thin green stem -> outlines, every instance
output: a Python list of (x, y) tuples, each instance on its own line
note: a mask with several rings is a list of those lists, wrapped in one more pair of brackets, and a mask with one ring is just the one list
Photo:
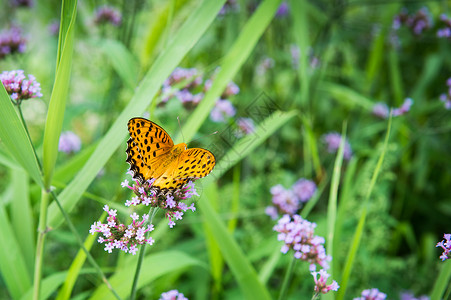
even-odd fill
[[(140, 272), (142, 265), (142, 263), (144, 259), (146, 247), (147, 243), (144, 243), (141, 248), (139, 252), (138, 262), (137, 265), (133, 281), (133, 283), (131, 291), (130, 300), (132, 300), (136, 299), (137, 288)], [(153, 209), (152, 206), (149, 211), (150, 218), (149, 219), (149, 223), (152, 223), (153, 218), (158, 210), (158, 208)]]
[(24, 127), (29, 140), (32, 146), (32, 148), (33, 152), (38, 164), (39, 168), (42, 174), (42, 166), (39, 159), (38, 158), (37, 154), (32, 142), (27, 125), (23, 116), (23, 114), (21, 108), (21, 102), (17, 102), (17, 106), (22, 123)]
[(285, 274), (284, 280), (282, 286), (278, 299), (278, 300), (282, 300), (286, 298), (286, 295), (289, 283), (291, 279), (292, 274), (294, 269), (294, 265), (295, 265), (297, 259), (293, 256), (291, 261)]
[(82, 240), (75, 227), (71, 221), (68, 215), (65, 211), (57, 197), (54, 191), (50, 191), (50, 193), (54, 199), (62, 214), (67, 223), (68, 226), (72, 233), (75, 237), (82, 250), (84, 251), (88, 260), (97, 272), (100, 277), (107, 287), (118, 300), (123, 300), (119, 295), (114, 289), (111, 285), (103, 272), (92, 256), (86, 248)]
[(38, 300), (40, 294), (41, 276), (42, 272), (43, 252), (44, 245), (45, 235), (47, 231), (47, 211), (49, 199), (49, 193), (43, 189), (41, 195), (41, 199), (38, 232), (38, 237), (37, 241), (35, 261), (33, 295), (33, 299)]

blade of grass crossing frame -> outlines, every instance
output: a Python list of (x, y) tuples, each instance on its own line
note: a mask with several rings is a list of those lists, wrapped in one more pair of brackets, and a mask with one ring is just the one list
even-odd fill
[(343, 300), (346, 292), (347, 286), (352, 269), (356, 254), (359, 247), (365, 224), (369, 199), (376, 182), (386, 153), (391, 129), (392, 119), (392, 114), (390, 113), (387, 130), (384, 142), (381, 153), (377, 162), (377, 164), (372, 176), (369, 188), (362, 204), (362, 212), (350, 247), (344, 267), (341, 280), (340, 287), (337, 294), (337, 300)]
[(77, 4), (77, 0), (63, 0), (62, 15), (57, 63), (56, 76), (49, 104), (44, 135), (43, 148), (43, 162), (44, 182), (47, 189), (50, 187), (52, 177), (58, 153), (58, 148), (59, 138), (61, 133), (70, 81), (70, 76), (71, 70), (74, 39), (75, 23)]
[(35, 244), (35, 233), (36, 229), (33, 220), (32, 208), (30, 203), (29, 190), (29, 179), (26, 173), (21, 169), (12, 169), (11, 174), (12, 178), (11, 183), (13, 186), (13, 192), (11, 204), (11, 222), (16, 236), (20, 237), (17, 241), (21, 249), (30, 277), (33, 273)]
[(436, 280), (433, 288), (431, 294), (431, 300), (437, 300), (444, 299), (443, 297), (451, 279), (451, 260), (449, 259), (442, 263), (440, 272)]
[(43, 186), (43, 183), (37, 160), (34, 154), (31, 142), (19, 117), (15, 110), (10, 98), (3, 85), (4, 84), (0, 84), (0, 119), (2, 120), (0, 123), (0, 139), (11, 156), (13, 156), (20, 165), (27, 171), (30, 176), (38, 185)]
[[(186, 54), (200, 38), (215, 18), (225, 0), (219, 1), (205, 1), (201, 3), (179, 30), (169, 45), (156, 60), (149, 71), (145, 76), (138, 87), (132, 99), (123, 110), (106, 134), (100, 141), (97, 147), (87, 162), (75, 177), (63, 191), (58, 198), (67, 212), (73, 209), (83, 193), (94, 179), (100, 170), (119, 146), (125, 140), (127, 132), (126, 125), (129, 119), (142, 113), (154, 97), (165, 80)], [(54, 227), (58, 226), (62, 221), (60, 212), (56, 205), (52, 203), (49, 208), (49, 224)]]
[(12, 227), (3, 203), (0, 203), (0, 249), (0, 272), (10, 295), (11, 295), (13, 299), (17, 299), (31, 288), (31, 277), (29, 274), (26, 263), (21, 251), (20, 246), (16, 239), (16, 235)]
[[(345, 121), (343, 125), (342, 132), (342, 136), (340, 144), (335, 161), (333, 171), (331, 182), (327, 211), (327, 252), (330, 256), (333, 252), (335, 227), (337, 212), (337, 207), (338, 189), (340, 181), (343, 159), (345, 143), (346, 143), (346, 136), (347, 122)], [(329, 272), (332, 278), (335, 278), (333, 264), (330, 264)], [(329, 294), (323, 295), (324, 299), (332, 299), (333, 297), (332, 293), (327, 293)]]
[[(186, 140), (191, 140), (200, 127), (203, 122), (209, 115), (216, 102), (226, 87), (249, 56), (263, 33), (275, 14), (282, 0), (266, 0), (261, 3), (256, 11), (245, 25), (240, 34), (226, 55), (223, 59), (220, 70), (216, 75), (211, 87), (206, 93), (204, 98), (200, 103), (198, 107), (185, 124), (183, 132)], [(178, 134), (175, 140), (181, 140)]]

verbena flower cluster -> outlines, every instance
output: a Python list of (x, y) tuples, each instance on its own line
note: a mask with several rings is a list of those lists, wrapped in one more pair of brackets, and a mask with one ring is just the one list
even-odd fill
[(185, 297), (183, 293), (178, 292), (178, 290), (171, 290), (167, 292), (161, 294), (161, 296), (159, 300), (187, 300), (189, 299)]
[(280, 184), (272, 187), (270, 191), (272, 195), (272, 200), (273, 206), (268, 206), (265, 211), (267, 215), (268, 215), (274, 220), (278, 218), (280, 214), (285, 214), (292, 215), (296, 214), (298, 210), (302, 207), (303, 203), (307, 202), (314, 194), (316, 190), (316, 185), (313, 181), (302, 178), (293, 184), (293, 185), (290, 189), (286, 189)]
[[(219, 69), (216, 69), (211, 78), (204, 81), (204, 76), (195, 68), (179, 68), (181, 67), (175, 69), (168, 79), (164, 82), (161, 90), (160, 91), (161, 101), (160, 105), (164, 105), (170, 100), (175, 98), (181, 102), (185, 108), (190, 109), (194, 108), (204, 98), (204, 94), (211, 88), (214, 77)], [(216, 103), (210, 114), (210, 117), (213, 122), (224, 122), (236, 114), (236, 110), (232, 103), (228, 99), (232, 96), (238, 94), (240, 90), (238, 86), (233, 82), (229, 82), (227, 86)]]
[(74, 153), (80, 151), (81, 147), (81, 141), (79, 137), (74, 132), (70, 131), (66, 131), (61, 133), (59, 141), (58, 150), (61, 152), (70, 153)]
[(21, 29), (17, 27), (13, 27), (11, 28), (0, 32), (0, 59), (2, 59), (8, 55), (17, 53), (21, 53), (25, 52), (26, 48), (26, 39), (23, 37)]
[(4, 86), (7, 92), (10, 96), (12, 100), (15, 104), (20, 104), (22, 100), (26, 100), (31, 98), (35, 98), (42, 97), (40, 83), (37, 82), (34, 76), (30, 74), (26, 77), (23, 70), (14, 70), (12, 71), (5, 71), (0, 74), (0, 80)]
[[(175, 220), (182, 220), (184, 213), (188, 210), (195, 211), (194, 202), (189, 206), (182, 201), (186, 200), (197, 194), (193, 182), (190, 182), (180, 189), (170, 192), (164, 192), (152, 186), (154, 180), (148, 180), (142, 184), (138, 181), (134, 181), (130, 186), (128, 179), (121, 183), (122, 187), (132, 190), (135, 196), (125, 202), (126, 207), (137, 206), (141, 204), (147, 207), (159, 208), (165, 211), (165, 215), (169, 220), (169, 227), (172, 228), (175, 224)], [(105, 243), (105, 251), (110, 253), (115, 248), (135, 255), (137, 250), (137, 246), (146, 243), (152, 245), (155, 241), (150, 237), (145, 239), (145, 234), (155, 229), (152, 224), (146, 224), (149, 218), (147, 214), (143, 215), (141, 221), (139, 221), (139, 215), (135, 212), (130, 215), (132, 219), (132, 223), (128, 225), (119, 222), (116, 216), (116, 210), (112, 210), (106, 205), (103, 209), (109, 213), (107, 225), (100, 222), (95, 222), (91, 227), (90, 233), (94, 235), (97, 231), (104, 235), (98, 239), (98, 243)], [(132, 175), (130, 170), (128, 174)]]
[(288, 3), (284, 1), (285, 2), (282, 2), (277, 11), (276, 14), (277, 17), (284, 17), (289, 14), (289, 12), (290, 8)]
[[(314, 272), (310, 273), (312, 274), (314, 278), (315, 284), (314, 290), (316, 294), (323, 293), (321, 294), (325, 294), (331, 291), (338, 291), (339, 287), (338, 283), (334, 280), (333, 280), (331, 284), (327, 285), (327, 279), (331, 276), (323, 269), (322, 269), (318, 272)], [(318, 275), (319, 273), (320, 277), (318, 279)]]
[(106, 24), (108, 23), (113, 25), (114, 26), (118, 26), (120, 25), (122, 20), (122, 16), (121, 14), (116, 8), (109, 6), (104, 5), (97, 8), (94, 20), (95, 24)]
[(444, 93), (440, 95), (440, 101), (442, 101), (443, 102), (446, 109), (450, 110), (451, 108), (451, 79), (450, 77), (447, 81), (448, 91), (447, 93)]
[[(299, 63), (301, 52), (300, 48), (296, 45), (294, 44), (290, 46), (290, 52), (292, 61), (292, 65), (294, 69), (298, 69), (299, 67)], [(309, 66), (311, 70), (316, 69), (320, 66), (320, 62), (318, 58), (314, 55), (312, 48), (309, 48), (308, 52), (309, 62)]]
[(441, 38), (445, 38), (450, 39), (451, 37), (451, 18), (447, 16), (444, 14), (443, 13), (440, 17), (440, 20), (444, 27), (440, 28), (437, 32), (437, 37)]
[(136, 254), (138, 249), (137, 246), (146, 243), (150, 245), (154, 244), (154, 240), (150, 237), (146, 239), (145, 234), (149, 231), (155, 230), (152, 224), (144, 225), (149, 218), (149, 215), (143, 214), (141, 221), (139, 221), (139, 215), (135, 212), (129, 216), (132, 218), (132, 223), (127, 226), (119, 222), (117, 218), (117, 210), (110, 209), (108, 205), (104, 205), (104, 209), (108, 214), (107, 223), (103, 224), (100, 222), (96, 222), (91, 226), (90, 233), (94, 234), (98, 232), (103, 234), (98, 239), (98, 243), (105, 243), (105, 251), (112, 254), (112, 250), (116, 248), (134, 255)]
[(418, 36), (422, 34), (426, 30), (432, 27), (432, 18), (429, 11), (426, 7), (423, 7), (414, 14), (409, 15), (406, 9), (403, 9), (400, 14), (395, 17), (392, 27), (396, 30), (400, 29), (403, 25), (409, 28), (414, 34)]
[(444, 234), (444, 240), (441, 241), (436, 244), (436, 247), (441, 247), (443, 250), (443, 252), (441, 256), (440, 257), (441, 260), (444, 261), (450, 258), (451, 246), (451, 234)]
[(387, 296), (386, 294), (381, 292), (376, 288), (371, 288), (373, 289), (367, 289), (362, 291), (361, 296), (362, 297), (357, 297), (352, 300), (385, 300)]
[(32, 7), (33, 5), (33, 1), (31, 0), (10, 0), (11, 5), (17, 7)]
[(428, 296), (424, 295), (418, 297), (418, 298), (414, 296), (414, 294), (410, 291), (405, 291), (407, 292), (402, 292), (400, 295), (400, 300), (429, 300), (430, 298)]
[(285, 254), (292, 249), (294, 252), (294, 257), (310, 263), (310, 271), (314, 271), (316, 268), (316, 264), (320, 265), (323, 269), (327, 270), (329, 267), (329, 262), (331, 261), (331, 257), (327, 255), (324, 247), (325, 239), (321, 237), (313, 234), (317, 224), (308, 221), (297, 215), (289, 216), (291, 215), (284, 215), (273, 228), (274, 231), (278, 232), (278, 240), (285, 242), (280, 251)]
[[(327, 147), (327, 151), (330, 153), (336, 153), (339, 149), (342, 138), (340, 134), (335, 132), (331, 132), (322, 136), (322, 139), (324, 143), (325, 143)], [(349, 160), (351, 159), (352, 155), (352, 150), (349, 141), (346, 139), (344, 147), (344, 151), (343, 155), (344, 159)]]
[[(374, 115), (380, 118), (384, 119), (388, 118), (390, 109), (389, 108), (386, 103), (381, 102), (377, 102), (373, 107), (373, 112), (372, 110), (373, 115)], [(410, 109), (414, 101), (410, 98), (406, 98), (403, 103), (399, 108), (393, 108), (393, 116), (400, 116), (405, 114), (410, 111)]]
[(255, 129), (254, 121), (250, 118), (246, 118), (242, 117), (236, 120), (237, 131), (235, 135), (239, 138), (246, 135), (254, 133)]

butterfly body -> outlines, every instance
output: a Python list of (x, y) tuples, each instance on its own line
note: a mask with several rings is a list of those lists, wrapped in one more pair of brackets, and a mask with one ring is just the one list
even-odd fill
[(153, 187), (162, 190), (173, 190), (182, 188), (187, 182), (209, 175), (215, 164), (215, 160), (214, 156), (210, 151), (200, 148), (194, 148), (188, 149), (185, 143), (174, 145), (172, 140), (163, 128), (153, 122), (143, 118), (132, 118), (128, 123), (128, 129), (130, 134), (130, 138), (127, 142), (127, 161), (130, 165), (130, 169), (133, 173), (133, 177), (142, 183), (154, 178)]

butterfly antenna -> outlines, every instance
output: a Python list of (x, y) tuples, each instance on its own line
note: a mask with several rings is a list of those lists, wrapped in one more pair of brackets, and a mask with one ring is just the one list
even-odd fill
[(183, 133), (181, 124), (179, 116), (177, 116), (177, 118), (179, 126), (183, 141), (185, 141)]
[(213, 135), (218, 133), (218, 131), (216, 131), (207, 135), (202, 136), (196, 139), (192, 140), (188, 143), (186, 144), (188, 144), (195, 141), (199, 140), (207, 136)]

